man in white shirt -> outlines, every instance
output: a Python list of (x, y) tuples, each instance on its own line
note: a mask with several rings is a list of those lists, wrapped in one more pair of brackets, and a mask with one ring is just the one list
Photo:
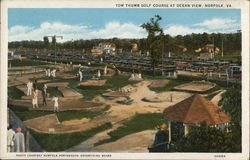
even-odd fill
[(52, 98), (52, 102), (54, 103), (54, 112), (57, 111), (55, 112), (59, 112), (59, 109), (58, 98), (59, 97), (55, 96)]
[(17, 152), (25, 152), (25, 146), (24, 139), (24, 135), (21, 131), (21, 128), (17, 128), (16, 131), (15, 135), (14, 136), (14, 151)]
[(50, 69), (48, 69), (48, 77), (52, 76), (51, 75)]
[(83, 77), (81, 69), (79, 72), (79, 79), (81, 83)]
[(7, 152), (13, 152), (14, 150), (14, 140), (13, 142), (14, 139), (15, 131), (13, 130), (11, 125), (9, 125), (7, 133), (7, 144), (8, 148), (7, 146)]
[(98, 70), (97, 77), (100, 78), (101, 76), (100, 70)]
[(33, 84), (30, 80), (27, 84), (27, 96), (31, 96), (32, 94)]

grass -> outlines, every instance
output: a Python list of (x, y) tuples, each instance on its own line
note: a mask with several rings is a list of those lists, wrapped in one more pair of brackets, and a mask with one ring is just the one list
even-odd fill
[[(103, 114), (108, 110), (109, 110), (111, 106), (109, 105), (106, 106), (106, 107), (100, 110), (90, 111), (64, 111), (57, 113), (58, 120), (61, 122), (69, 120), (87, 118), (93, 118), (99, 115)], [(50, 114), (54, 114), (54, 112), (50, 111), (38, 111), (30, 110), (26, 107), (16, 106), (10, 106), (10, 109), (23, 121), (24, 121), (42, 116), (44, 116)]]
[(49, 63), (38, 61), (36, 61), (28, 59), (24, 59), (22, 60), (11, 60), (10, 59), (9, 64), (10, 62), (12, 67), (27, 66), (32, 66), (45, 65)]
[(100, 110), (90, 111), (83, 111), (85, 110), (79, 111), (65, 111), (57, 113), (58, 120), (61, 122), (69, 120), (72, 120), (86, 118), (93, 118), (100, 115), (104, 114), (107, 110), (109, 110), (111, 106), (109, 105), (106, 106), (106, 107)]
[(26, 107), (16, 106), (10, 106), (10, 109), (23, 121), (24, 121), (35, 118), (42, 116), (49, 115), (47, 114), (51, 114), (54, 112), (50, 111), (34, 111), (30, 110)]
[(44, 150), (52, 152), (53, 151), (54, 152), (63, 151), (69, 148), (79, 144), (88, 139), (92, 137), (96, 134), (100, 132), (111, 128), (113, 124), (109, 123), (105, 123), (105, 124), (93, 129), (86, 131), (72, 133), (60, 134), (45, 134), (36, 132), (32, 130), (29, 131), (38, 142)]
[(63, 97), (63, 94), (59, 91), (57, 87), (49, 87), (47, 88), (47, 92), (48, 92), (50, 97), (56, 96), (61, 97)]
[(12, 98), (13, 99), (21, 99), (21, 97), (25, 95), (24, 93), (15, 87), (14, 86), (12, 87), (8, 87), (8, 97)]
[(226, 54), (222, 57), (221, 55), (215, 55), (215, 59), (218, 60), (224, 60), (236, 62), (241, 62), (242, 57), (240, 53), (236, 53), (232, 54)]
[(204, 97), (207, 99), (210, 100), (214, 99), (212, 98), (218, 94), (219, 93), (212, 93)]
[(118, 128), (115, 130), (108, 133), (111, 138), (102, 140), (94, 144), (95, 146), (115, 141), (121, 138), (130, 134), (136, 133), (141, 131), (153, 129), (158, 125), (162, 124), (163, 123), (162, 118), (162, 114), (160, 113), (152, 113), (150, 114), (136, 114), (132, 119), (125, 122), (124, 122), (123, 126)]

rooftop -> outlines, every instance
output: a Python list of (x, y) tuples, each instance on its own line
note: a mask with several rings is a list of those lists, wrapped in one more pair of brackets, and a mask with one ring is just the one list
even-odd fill
[(190, 124), (199, 124), (203, 122), (210, 125), (221, 124), (230, 122), (230, 117), (226, 114), (223, 112), (219, 111), (219, 107), (215, 104), (208, 100), (202, 97), (201, 95), (196, 94), (176, 104), (165, 109), (163, 113), (165, 118), (178, 122), (180, 122)]

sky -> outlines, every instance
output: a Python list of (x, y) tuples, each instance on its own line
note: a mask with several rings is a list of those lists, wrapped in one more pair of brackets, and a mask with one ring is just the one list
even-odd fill
[(64, 8), (8, 8), (8, 31), (9, 41), (34, 40), (43, 40), (43, 36), (56, 35), (63, 36), (63, 40), (57, 39), (61, 42), (82, 39), (92, 39), (101, 38), (103, 39), (116, 37), (119, 38), (144, 38), (147, 36), (147, 32), (139, 26), (142, 24), (148, 22), (150, 18), (157, 14), (161, 16), (160, 26), (163, 28), (165, 34), (168, 34), (172, 36), (189, 34), (194, 33), (201, 33), (205, 32), (210, 33), (234, 33), (241, 28), (240, 23), (241, 25), (240, 9), (149, 9), (147, 8), (143, 9), (125, 8), (121, 9), (113, 8)]

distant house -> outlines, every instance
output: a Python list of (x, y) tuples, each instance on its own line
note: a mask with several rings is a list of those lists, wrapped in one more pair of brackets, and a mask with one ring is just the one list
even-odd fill
[(114, 55), (116, 50), (116, 45), (114, 43), (108, 42), (102, 42), (101, 44), (100, 42), (98, 46), (94, 46), (92, 50), (91, 48), (91, 51), (92, 55), (96, 55), (109, 54)]
[(138, 52), (139, 48), (138, 50), (138, 47), (137, 43), (132, 43), (131, 46), (131, 53)]
[(208, 44), (204, 46), (203, 49), (204, 52), (213, 53), (214, 53), (214, 45), (212, 44)]
[(103, 43), (99, 43), (98, 48), (99, 49), (100, 49), (106, 54), (110, 54), (114, 55), (116, 50), (116, 45), (114, 43), (108, 42), (101, 42)]
[(202, 48), (202, 50), (203, 52), (214, 53), (216, 54), (220, 52), (220, 49), (217, 47), (213, 45), (215, 44), (208, 44), (206, 45)]
[(196, 53), (200, 53), (200, 57), (198, 58), (205, 60), (213, 59), (215, 54), (216, 54), (220, 53), (220, 49), (219, 48), (214, 46), (214, 44), (206, 44), (203, 48), (199, 48), (195, 50)]

